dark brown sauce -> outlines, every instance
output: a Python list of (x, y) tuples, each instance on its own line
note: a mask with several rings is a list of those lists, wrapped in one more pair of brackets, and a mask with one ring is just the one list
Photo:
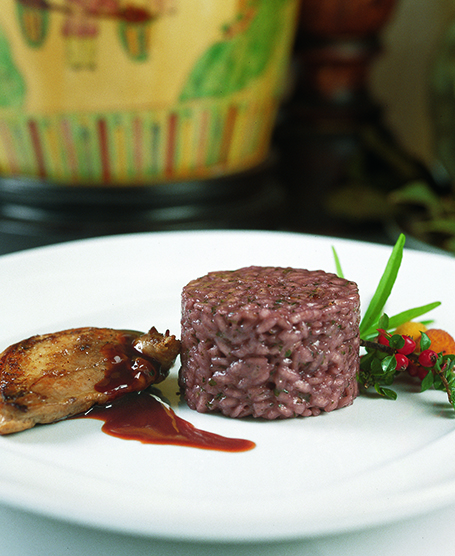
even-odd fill
[(114, 343), (109, 343), (102, 347), (101, 351), (107, 363), (104, 378), (95, 385), (95, 390), (107, 394), (110, 400), (107, 404), (94, 406), (84, 414), (76, 416), (98, 419), (104, 421), (102, 431), (108, 434), (122, 439), (139, 441), (143, 443), (175, 445), (230, 452), (242, 452), (254, 448), (255, 444), (248, 440), (228, 438), (198, 429), (188, 422), (177, 416), (173, 410), (153, 396), (146, 388), (150, 385), (162, 382), (169, 372), (163, 369), (159, 362), (143, 354), (134, 348), (134, 341), (140, 334), (133, 331), (123, 331)]
[(129, 331), (123, 331), (116, 339), (116, 343), (109, 343), (101, 347), (101, 352), (105, 358), (107, 365), (104, 378), (94, 386), (95, 390), (109, 395), (113, 399), (128, 392), (139, 391), (146, 389), (149, 385), (159, 383), (167, 377), (169, 371), (163, 370), (160, 363), (154, 359), (147, 356), (136, 350), (133, 344), (134, 340), (141, 335), (139, 332)]
[(110, 435), (127, 440), (136, 440), (143, 443), (154, 444), (177, 445), (212, 450), (231, 452), (241, 452), (250, 450), (255, 447), (255, 443), (248, 440), (229, 438), (197, 429), (193, 425), (177, 416), (174, 411), (159, 401), (147, 391), (126, 394), (107, 405), (94, 407), (79, 417), (85, 417), (97, 419), (104, 421), (102, 431)]
[(128, 341), (128, 337), (126, 335), (124, 344), (118, 345), (108, 345), (103, 347), (101, 351), (105, 356), (109, 363), (109, 368), (102, 380), (95, 385), (95, 390), (108, 394), (113, 394), (125, 390), (129, 391), (134, 390), (141, 390), (145, 388), (154, 381), (157, 375), (157, 368), (160, 364), (145, 360), (131, 345)]

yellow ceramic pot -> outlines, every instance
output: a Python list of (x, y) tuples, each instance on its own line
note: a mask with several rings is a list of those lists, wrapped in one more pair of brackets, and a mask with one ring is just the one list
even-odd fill
[(0, 176), (31, 176), (61, 183), (123, 185), (206, 178), (233, 173), (254, 167), (266, 158), (296, 26), (298, 0), (11, 0), (4, 3), (0, 12)]

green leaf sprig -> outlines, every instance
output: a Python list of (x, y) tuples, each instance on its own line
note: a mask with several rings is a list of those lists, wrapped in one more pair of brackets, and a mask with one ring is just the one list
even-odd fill
[(390, 256), (385, 269), (373, 296), (361, 321), (359, 329), (360, 337), (364, 337), (365, 333), (376, 327), (380, 317), (383, 313), (384, 308), (394, 286), (403, 257), (403, 251), (405, 242), (405, 238), (404, 234), (400, 234)]
[[(360, 338), (363, 340), (367, 340), (377, 336), (377, 331), (378, 327), (388, 330), (394, 329), (408, 321), (418, 318), (441, 305), (441, 302), (437, 301), (403, 311), (391, 317), (387, 317), (387, 326), (383, 321), (380, 327), (380, 322), (384, 315), (384, 309), (394, 287), (402, 261), (405, 242), (405, 234), (401, 234), (394, 246), (383, 273), (376, 289), (361, 321), (359, 328)], [(341, 266), (339, 257), (334, 248), (332, 247), (338, 276), (344, 277)]]
[[(360, 387), (366, 390), (372, 386), (381, 397), (395, 400), (397, 396), (396, 392), (390, 387), (401, 371), (399, 353), (405, 342), (404, 337), (398, 334), (389, 334), (402, 324), (420, 317), (439, 306), (440, 302), (434, 302), (403, 311), (391, 317), (384, 313), (384, 309), (393, 289), (402, 261), (405, 242), (405, 237), (402, 233), (396, 242), (374, 294), (361, 321), (359, 329), (360, 339), (360, 345), (365, 348), (365, 353), (361, 358), (360, 368), (357, 377)], [(455, 410), (455, 354), (446, 354), (440, 353), (435, 355), (435, 363), (427, 369), (427, 373), (421, 384), (421, 392), (431, 388), (446, 392), (449, 402)], [(422, 332), (420, 344), (421, 351), (430, 350), (431, 341), (426, 334)], [(340, 261), (336, 251), (332, 247), (338, 276), (343, 277)], [(378, 336), (378, 331), (388, 335), (388, 341), (387, 345), (374, 341)], [(404, 358), (419, 366), (419, 356), (413, 352)]]

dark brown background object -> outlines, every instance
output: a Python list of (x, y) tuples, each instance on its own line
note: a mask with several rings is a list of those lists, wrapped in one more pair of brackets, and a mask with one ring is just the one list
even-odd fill
[(381, 108), (370, 95), (368, 80), (371, 64), (381, 52), (379, 33), (389, 21), (397, 2), (393, 0), (302, 0), (298, 33), (295, 49), (295, 85), (293, 94), (284, 107), (276, 135), (276, 140), (280, 148), (280, 172), (288, 185), (289, 199), (288, 205), (295, 229), (303, 231), (368, 238), (389, 217), (388, 192), (409, 180), (426, 173), (425, 169), (402, 150), (384, 124)]

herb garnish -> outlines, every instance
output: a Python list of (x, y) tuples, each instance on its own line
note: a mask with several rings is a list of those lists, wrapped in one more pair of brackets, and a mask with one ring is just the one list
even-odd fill
[[(450, 404), (455, 410), (455, 354), (434, 353), (431, 349), (431, 339), (422, 331), (420, 342), (420, 354), (414, 351), (415, 346), (405, 346), (410, 338), (391, 332), (401, 325), (417, 318), (439, 306), (441, 302), (434, 302), (407, 310), (390, 317), (384, 313), (384, 308), (394, 286), (402, 260), (405, 241), (405, 235), (401, 234), (396, 242), (374, 294), (361, 321), (359, 329), (361, 346), (366, 350), (361, 357), (360, 367), (357, 377), (360, 387), (366, 390), (372, 386), (381, 397), (395, 400), (397, 396), (396, 392), (390, 388), (397, 376), (411, 364), (423, 367), (427, 375), (422, 379), (421, 392), (431, 388), (446, 392)], [(338, 256), (332, 247), (338, 276), (344, 277)]]

